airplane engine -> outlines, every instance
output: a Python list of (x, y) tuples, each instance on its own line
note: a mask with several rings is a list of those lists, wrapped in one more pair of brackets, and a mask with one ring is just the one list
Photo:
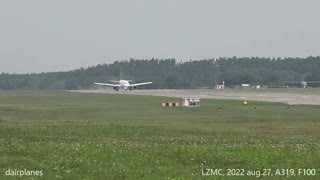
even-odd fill
[(112, 88), (116, 91), (119, 91), (119, 87), (114, 87)]
[(136, 86), (131, 86), (133, 87), (129, 87), (129, 91), (133, 91), (131, 90), (136, 89)]

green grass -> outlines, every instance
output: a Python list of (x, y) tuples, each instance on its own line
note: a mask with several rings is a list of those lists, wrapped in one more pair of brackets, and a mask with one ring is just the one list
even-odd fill
[[(50, 179), (56, 178), (65, 179), (188, 179), (223, 178), (219, 176), (201, 176), (202, 169), (223, 169), (225, 173), (230, 168), (238, 168), (248, 170), (261, 170), (268, 167), (274, 171), (278, 168), (309, 168), (316, 169), (316, 176), (299, 176), (303, 178), (320, 179), (320, 117), (319, 106), (289, 106), (280, 103), (250, 102), (245, 107), (240, 100), (201, 100), (201, 107), (197, 108), (165, 107), (160, 107), (160, 103), (164, 101), (180, 101), (175, 98), (144, 96), (95, 94), (86, 94), (62, 92), (49, 92), (41, 91), (35, 92), (17, 91), (15, 92), (0, 92), (0, 179), (10, 179), (14, 177), (5, 176), (6, 169), (31, 170), (42, 170), (44, 175), (39, 178)], [(230, 178), (255, 179), (255, 177), (241, 176), (223, 176), (224, 180)], [(286, 176), (272, 176), (281, 179)]]

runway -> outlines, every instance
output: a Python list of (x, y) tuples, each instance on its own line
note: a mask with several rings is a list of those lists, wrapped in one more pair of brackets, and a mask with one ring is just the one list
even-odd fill
[(139, 95), (163, 96), (168, 97), (180, 97), (178, 98), (187, 97), (196, 97), (208, 99), (226, 99), (247, 100), (258, 101), (275, 102), (279, 102), (288, 104), (293, 105), (305, 104), (306, 105), (320, 105), (320, 95), (304, 95), (300, 94), (280, 93), (261, 93), (239, 92), (230, 92), (218, 90), (203, 90), (199, 89), (181, 90), (166, 89), (148, 90), (121, 91), (116, 91), (109, 89), (103, 90), (74, 90), (70, 92), (91, 93), (97, 93), (116, 94)]

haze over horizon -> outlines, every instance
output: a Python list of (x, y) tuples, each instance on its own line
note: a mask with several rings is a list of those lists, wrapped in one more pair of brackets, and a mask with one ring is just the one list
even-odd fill
[(200, 1), (182, 0), (169, 1), (171, 0), (155, 1), (142, 0), (132, 1), (93, 1), (76, 0), (64, 1), (48, 1), (32, 0), (26, 1), (6, 0), (0, 2), (0, 72), (19, 73), (30, 73), (64, 71), (127, 59), (173, 58), (184, 61), (224, 57), (296, 57), (319, 56), (320, 48), (320, 25), (318, 21), (320, 17), (320, 2), (315, 0), (304, 1), (294, 0), (264, 0), (220, 1), (204, 0)]

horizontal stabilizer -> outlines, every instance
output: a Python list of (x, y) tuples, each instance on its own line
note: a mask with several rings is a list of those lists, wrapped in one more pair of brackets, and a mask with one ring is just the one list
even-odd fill
[(120, 83), (120, 81), (112, 80), (110, 80), (111, 82)]

